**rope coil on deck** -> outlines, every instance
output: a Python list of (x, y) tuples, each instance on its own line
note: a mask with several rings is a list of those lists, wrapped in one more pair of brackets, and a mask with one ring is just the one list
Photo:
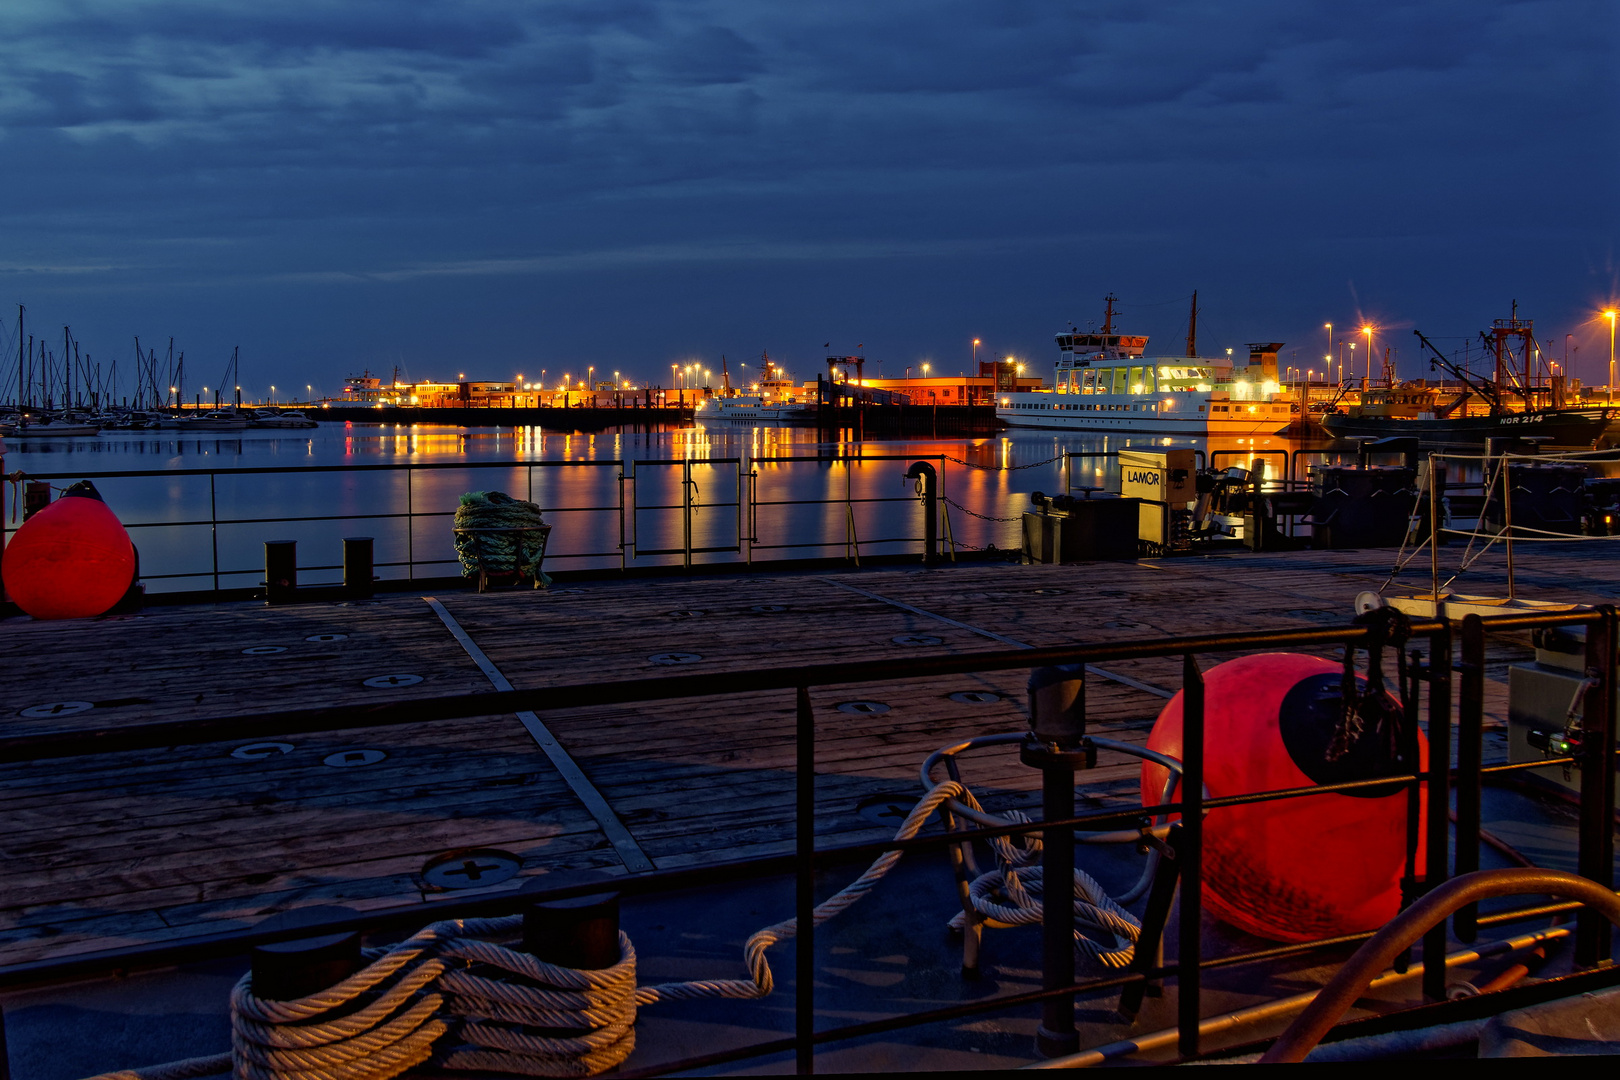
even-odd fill
[[(798, 919), (784, 920), (753, 933), (743, 947), (748, 979), (704, 980), (636, 987), (636, 954), (628, 936), (620, 932), (620, 960), (608, 969), (582, 970), (554, 965), (490, 939), (514, 939), (521, 933), (522, 917), (437, 921), (392, 948), (365, 950), (368, 966), (333, 986), (298, 1000), (274, 1001), (253, 995), (251, 973), (236, 984), (231, 999), (233, 1053), (108, 1074), (93, 1080), (182, 1080), (229, 1071), (239, 1080), (388, 1080), (423, 1062), (448, 1069), (563, 1077), (593, 1076), (621, 1064), (634, 1051), (637, 1010), (657, 1002), (709, 998), (764, 998), (775, 988), (767, 950), (798, 935)], [(983, 917), (1006, 927), (1040, 922), (1040, 869), (1028, 865), (1041, 851), (1037, 837), (991, 839), (999, 866), (972, 882), (973, 904)], [(1112, 968), (1129, 964), (1140, 925), (1087, 875), (1077, 870), (1076, 921), (1115, 938), (1112, 950), (1076, 932), (1077, 949)], [(819, 926), (861, 900), (901, 860), (902, 851), (881, 854), (857, 879), (814, 908), (812, 926)], [(984, 812), (966, 786), (955, 780), (939, 783), (914, 806), (894, 836), (898, 841), (914, 838), (933, 814), (946, 802)], [(1005, 822), (1029, 822), (1027, 816), (1011, 810)]]

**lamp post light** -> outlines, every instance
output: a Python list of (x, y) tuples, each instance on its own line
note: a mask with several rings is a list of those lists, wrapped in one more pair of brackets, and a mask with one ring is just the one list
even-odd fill
[[(1354, 367), (1354, 350), (1358, 343), (1352, 341), (1347, 344), (1350, 351), (1350, 369), (1353, 377)], [(1362, 388), (1366, 389), (1366, 380), (1364, 379), (1362, 383)], [(1341, 345), (1345, 344), (1341, 341)]]
[(1370, 385), (1371, 381), (1371, 362), (1373, 351), (1373, 334), (1374, 328), (1369, 324), (1361, 327), (1361, 332), (1366, 336), (1367, 356), (1366, 362), (1367, 366), (1367, 380)]
[[(1332, 323), (1328, 322), (1324, 324), (1326, 332), (1327, 355), (1325, 359), (1328, 364), (1330, 371), (1331, 369), (1332, 335)], [(1339, 370), (1339, 382), (1342, 386), (1343, 380), (1343, 369), (1341, 364)]]
[(312, 404), (312, 384), (306, 384), (306, 403)]
[(1610, 349), (1608, 391), (1608, 404), (1612, 405), (1615, 379), (1615, 368), (1616, 364), (1615, 351), (1616, 317), (1620, 312), (1610, 308), (1602, 313), (1609, 320), (1610, 328)]
[(974, 371), (977, 372), (977, 350), (981, 343), (980, 339), (975, 337), (972, 341), (972, 359), (974, 367)]

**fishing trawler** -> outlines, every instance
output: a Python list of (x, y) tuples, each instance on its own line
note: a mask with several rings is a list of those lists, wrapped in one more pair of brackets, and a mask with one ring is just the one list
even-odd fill
[(744, 426), (759, 424), (807, 422), (814, 420), (816, 414), (813, 403), (806, 402), (799, 387), (795, 385), (784, 369), (771, 360), (765, 350), (759, 364), (761, 378), (746, 390), (732, 390), (728, 371), (723, 367), (723, 389), (720, 395), (700, 400), (695, 407), (695, 418)]
[(1113, 327), (1116, 297), (1109, 294), (1102, 328), (1095, 333), (1072, 330), (1055, 336), (1059, 351), (1051, 389), (1000, 392), (995, 415), (1009, 426), (1065, 430), (1112, 431), (1199, 436), (1241, 436), (1272, 433), (1292, 422), (1294, 405), (1281, 391), (1277, 368), (1277, 353), (1283, 343), (1253, 343), (1245, 366), (1236, 367), (1231, 357), (1197, 357), (1194, 328), (1190, 327), (1186, 357), (1151, 357), (1147, 355), (1148, 336), (1116, 333)]
[(1338, 439), (1414, 436), (1425, 446), (1481, 446), (1492, 437), (1510, 437), (1573, 447), (1589, 447), (1606, 432), (1612, 410), (1601, 407), (1577, 407), (1567, 403), (1563, 376), (1538, 373), (1539, 359), (1531, 320), (1518, 318), (1516, 301), (1510, 319), (1495, 321), (1490, 331), (1480, 334), (1495, 368), (1489, 377), (1477, 375), (1436, 348), (1419, 330), (1412, 331), (1430, 354), (1430, 366), (1449, 376), (1449, 386), (1432, 385), (1426, 380), (1398, 381), (1386, 354), (1382, 386), (1366, 387), (1358, 403), (1322, 416), (1325, 433)]

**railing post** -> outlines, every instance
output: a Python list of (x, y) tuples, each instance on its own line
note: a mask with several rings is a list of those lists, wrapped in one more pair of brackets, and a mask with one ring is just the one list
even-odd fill
[(213, 592), (217, 595), (220, 589), (219, 573), (216, 474), (210, 470), (209, 476), (210, 494), (210, 522), (212, 557), (212, 574)]
[(795, 993), (795, 1053), (797, 1074), (814, 1073), (814, 949), (815, 789), (815, 720), (807, 686), (799, 686), (796, 693), (796, 936)]
[(1196, 1057), (1200, 1051), (1201, 989), (1201, 876), (1202, 850), (1205, 694), (1204, 680), (1193, 655), (1184, 656), (1182, 720), (1183, 764), (1181, 790), (1183, 838), (1178, 939), (1178, 1052), (1184, 1058)]
[[(1020, 761), (1042, 771), (1042, 820), (1047, 823), (1071, 819), (1075, 816), (1074, 772), (1095, 761), (1095, 748), (1085, 740), (1085, 690), (1082, 666), (1035, 668), (1028, 681), (1030, 732), (1020, 748)], [(1075, 978), (1074, 907), (1074, 827), (1047, 827), (1042, 830), (1042, 887), (1043, 989), (1053, 990), (1074, 985)], [(1078, 1049), (1073, 996), (1068, 994), (1044, 999), (1042, 1018), (1036, 1037), (1037, 1049), (1048, 1058), (1070, 1054)]]
[[(302, 998), (334, 985), (360, 970), (364, 966), (359, 932), (349, 931), (257, 946), (251, 955), (252, 989), (256, 997), (280, 1001)], [(260, 930), (277, 930), (314, 927), (340, 919), (353, 918), (358, 912), (345, 906), (319, 905), (285, 912), (270, 916), (255, 927)]]
[[(1585, 696), (1581, 722), (1580, 766), (1581, 770), (1578, 873), (1606, 888), (1613, 888), (1616, 735), (1613, 721), (1616, 697), (1616, 609), (1606, 604), (1598, 609), (1598, 618), (1587, 626), (1586, 676), (1595, 682)], [(1598, 912), (1584, 907), (1577, 914), (1575, 964), (1585, 967), (1602, 963), (1610, 959), (1612, 931), (1609, 921)]]
[(345, 537), (343, 541), (343, 582), (346, 595), (352, 598), (369, 598), (373, 595), (374, 555), (372, 537)]
[(683, 544), (684, 552), (683, 557), (685, 569), (691, 570), (692, 562), (692, 494), (693, 482), (691, 478), (691, 468), (690, 459), (683, 459)]
[[(1454, 873), (1459, 876), (1479, 869), (1479, 844), (1481, 821), (1485, 635), (1481, 617), (1470, 613), (1463, 619), (1460, 646), (1460, 673), (1458, 724), (1456, 820)], [(1471, 943), (1477, 938), (1477, 904), (1469, 904), (1458, 910), (1453, 920), (1453, 932), (1460, 942)]]
[[(1450, 624), (1443, 624), (1433, 635), (1429, 668), (1429, 760), (1427, 792), (1427, 846), (1424, 892), (1432, 891), (1447, 878), (1450, 825), (1451, 706), (1453, 651)], [(1423, 937), (1422, 952), (1424, 970), (1422, 978), (1424, 995), (1435, 1001), (1445, 1000), (1445, 980), (1446, 926), (1443, 920)]]

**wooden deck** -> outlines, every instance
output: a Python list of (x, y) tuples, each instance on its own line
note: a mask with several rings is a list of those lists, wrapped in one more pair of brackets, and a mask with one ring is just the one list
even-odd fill
[[(245, 926), (279, 910), (325, 902), (377, 910), (447, 894), (421, 877), (429, 859), (460, 849), (499, 849), (521, 859), (520, 877), (490, 887), (511, 890), (529, 876), (576, 868), (674, 867), (791, 851), (794, 711), (791, 693), (727, 694), (728, 672), (778, 665), (884, 658), (894, 664), (892, 682), (817, 690), (819, 840), (823, 845), (884, 838), (893, 828), (858, 804), (874, 796), (916, 797), (918, 767), (929, 751), (963, 738), (1024, 728), (1022, 671), (935, 679), (907, 678), (907, 662), (923, 655), (1251, 629), (1345, 624), (1355, 594), (1384, 583), (1391, 553), (1367, 551), (1224, 556), (1060, 567), (983, 564), (912, 570), (593, 583), (539, 593), (451, 594), (436, 599), (399, 595), (363, 602), (270, 608), (257, 604), (153, 608), (137, 616), (69, 623), (0, 622), (8, 735), (487, 691), (503, 679), (518, 689), (696, 673), (713, 674), (712, 698), (539, 713), (564, 756), (547, 756), (522, 717), (506, 716), (289, 738), (271, 746), (227, 742), (0, 766), (0, 842), (8, 872), (0, 886), (0, 965)], [(1125, 681), (1094, 678), (1087, 691), (1094, 733), (1141, 741), (1179, 677), (1179, 660), (1104, 665)], [(1543, 545), (1517, 579), (1521, 595), (1602, 603), (1620, 595), (1620, 572), (1599, 544)], [(966, 760), (965, 779), (990, 807), (1030, 806), (1039, 778), (1007, 752)], [(1087, 779), (1094, 802), (1134, 796), (1137, 767), (1126, 757), (1107, 758)], [(1499, 724), (1504, 713), (1505, 665), (1526, 655), (1521, 641), (1493, 643), (1490, 710)], [(1500, 572), (1471, 573), (1467, 592), (1501, 592)], [(848, 702), (875, 702), (889, 711), (839, 710)], [(958, 691), (989, 693), (995, 700), (954, 702)]]

